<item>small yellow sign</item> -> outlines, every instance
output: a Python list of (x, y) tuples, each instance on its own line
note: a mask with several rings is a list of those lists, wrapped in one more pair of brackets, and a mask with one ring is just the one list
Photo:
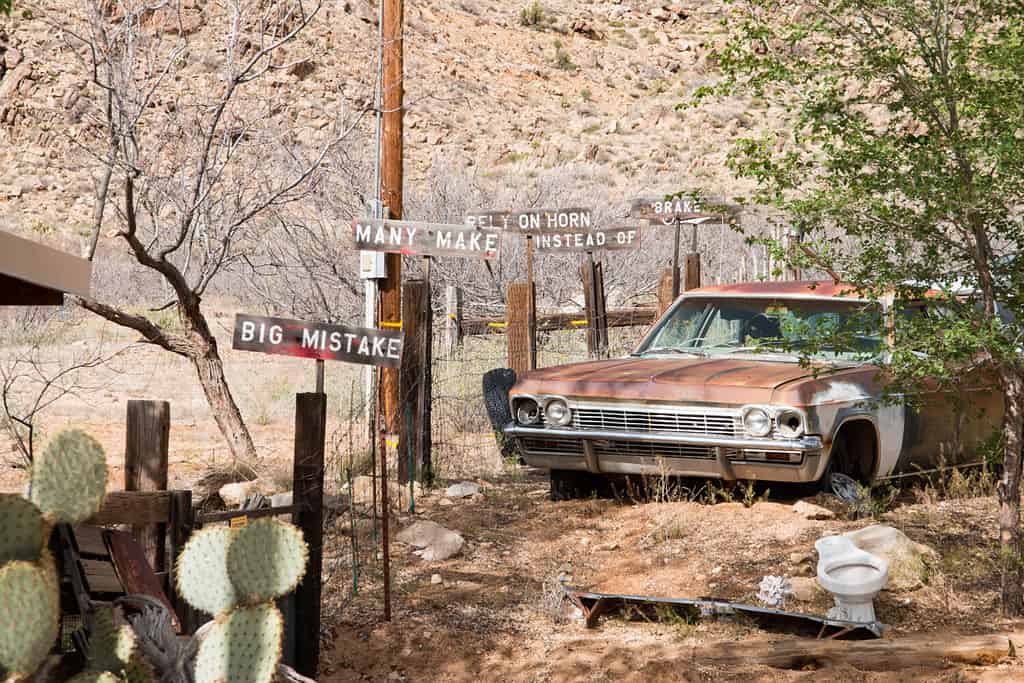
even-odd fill
[(230, 528), (239, 528), (247, 526), (247, 522), (248, 518), (245, 516), (237, 516), (239, 517), (234, 517), (229, 520), (229, 524)]

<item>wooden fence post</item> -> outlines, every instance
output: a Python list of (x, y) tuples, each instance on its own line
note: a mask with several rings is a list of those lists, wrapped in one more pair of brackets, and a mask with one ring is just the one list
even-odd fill
[(685, 271), (684, 290), (698, 289), (701, 285), (701, 262), (700, 253), (687, 253), (685, 260)]
[(450, 359), (454, 354), (456, 348), (462, 343), (463, 295), (462, 289), (452, 285), (446, 287), (445, 356)]
[[(422, 280), (410, 280), (403, 285), (403, 348), (400, 381), (400, 390), (402, 418), (400, 422), (399, 455), (397, 459), (397, 476), (399, 482), (408, 482), (412, 477), (424, 481), (431, 476), (431, 433), (430, 416), (431, 390), (430, 363), (430, 338), (432, 331), (432, 319), (430, 308), (429, 286)], [(409, 444), (413, 444), (415, 471), (410, 471), (408, 452)], [(410, 411), (412, 419), (406, 419), (406, 411)]]
[(169, 523), (170, 533), (170, 553), (167, 564), (167, 594), (176, 611), (183, 634), (193, 634), (198, 625), (196, 612), (178, 593), (175, 574), (177, 561), (195, 526), (195, 519), (192, 504), (192, 493), (189, 489), (179, 491), (171, 491)]
[(603, 271), (603, 263), (599, 262), (595, 264), (595, 302), (596, 306), (595, 317), (596, 326), (599, 349), (599, 355), (602, 357), (606, 356), (609, 348), (608, 323), (605, 294)]
[(658, 316), (662, 315), (671, 305), (675, 299), (672, 295), (673, 281), (673, 269), (670, 267), (663, 269), (658, 285), (658, 305), (657, 312)]
[(295, 635), (296, 651), (295, 668), (301, 675), (316, 678), (319, 652), (323, 537), (323, 505), (324, 459), (326, 428), (326, 395), (317, 393), (301, 393), (296, 395), (295, 440), (293, 478), (293, 501), (299, 508), (294, 514), (294, 522), (301, 530), (309, 549), (306, 572), (295, 593)]
[[(125, 491), (159, 491), (167, 489), (170, 412), (169, 403), (165, 401), (129, 400), (127, 404), (125, 466)], [(155, 572), (165, 571), (166, 556), (165, 545), (167, 524), (133, 526), (132, 533), (143, 549), (147, 560)]]
[(508, 346), (507, 357), (508, 367), (514, 370), (518, 376), (532, 369), (531, 356), (531, 348), (535, 348), (535, 344), (531, 344), (531, 337), (536, 332), (530, 329), (530, 311), (533, 299), (531, 283), (519, 282), (508, 284), (507, 294), (506, 317), (506, 333)]
[(593, 358), (602, 357), (608, 348), (607, 319), (603, 286), (603, 273), (599, 264), (595, 264), (592, 254), (588, 252), (587, 258), (582, 264), (581, 268), (584, 291), (585, 313), (587, 324), (587, 339), (588, 355)]

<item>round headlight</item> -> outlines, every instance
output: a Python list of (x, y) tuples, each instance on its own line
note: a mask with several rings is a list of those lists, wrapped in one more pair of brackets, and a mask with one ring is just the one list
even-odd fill
[(742, 418), (744, 428), (748, 434), (758, 437), (766, 436), (770, 433), (772, 425), (771, 418), (764, 409), (756, 407), (751, 407), (744, 412)]
[(778, 434), (785, 438), (796, 438), (801, 436), (804, 431), (804, 427), (802, 415), (795, 410), (789, 409), (784, 409), (777, 414), (776, 419)]
[(540, 413), (539, 404), (535, 400), (528, 398), (517, 399), (515, 406), (515, 419), (519, 424), (530, 425), (538, 423), (540, 419)]
[(562, 399), (552, 399), (546, 404), (544, 409), (546, 421), (552, 424), (560, 426), (567, 426), (571, 421), (572, 417), (571, 412), (566, 402)]

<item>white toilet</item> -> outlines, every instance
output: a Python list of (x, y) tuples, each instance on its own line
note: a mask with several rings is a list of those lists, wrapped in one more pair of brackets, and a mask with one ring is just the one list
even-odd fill
[(829, 619), (866, 623), (877, 621), (872, 600), (886, 585), (888, 578), (888, 564), (886, 560), (856, 547), (852, 540), (844, 536), (831, 535), (820, 538), (815, 544), (819, 557), (817, 568), (817, 578), (820, 585), (834, 596), (835, 605), (827, 614)]

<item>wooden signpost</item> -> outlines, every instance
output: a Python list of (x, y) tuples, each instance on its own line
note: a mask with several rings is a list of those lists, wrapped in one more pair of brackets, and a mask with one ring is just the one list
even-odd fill
[(357, 249), (409, 255), (475, 257), (489, 259), (497, 256), (501, 240), (501, 232), (491, 229), (478, 229), (461, 225), (438, 224), (418, 222), (362, 218), (351, 221)]
[(586, 232), (544, 233), (537, 235), (535, 239), (537, 251), (588, 252), (605, 249), (620, 250), (639, 249), (641, 240), (641, 231), (639, 226), (618, 226), (611, 228)]
[(237, 350), (241, 350), (314, 359), (333, 360), (386, 367), (400, 367), (403, 335), (400, 331), (346, 326), (279, 318), (237, 314), (232, 347)]
[[(693, 225), (691, 236), (691, 253), (687, 255), (687, 264), (696, 261), (699, 265), (699, 256), (696, 252), (696, 225), (722, 216), (726, 212), (727, 202), (718, 198), (704, 199), (686, 196), (640, 197), (633, 201), (630, 208), (630, 217), (646, 220), (654, 224), (673, 225), (675, 229), (672, 271), (672, 299), (678, 297), (680, 290), (679, 268), (680, 254), (680, 234), (681, 224), (686, 223)], [(686, 281), (690, 283), (696, 278), (688, 277)]]

